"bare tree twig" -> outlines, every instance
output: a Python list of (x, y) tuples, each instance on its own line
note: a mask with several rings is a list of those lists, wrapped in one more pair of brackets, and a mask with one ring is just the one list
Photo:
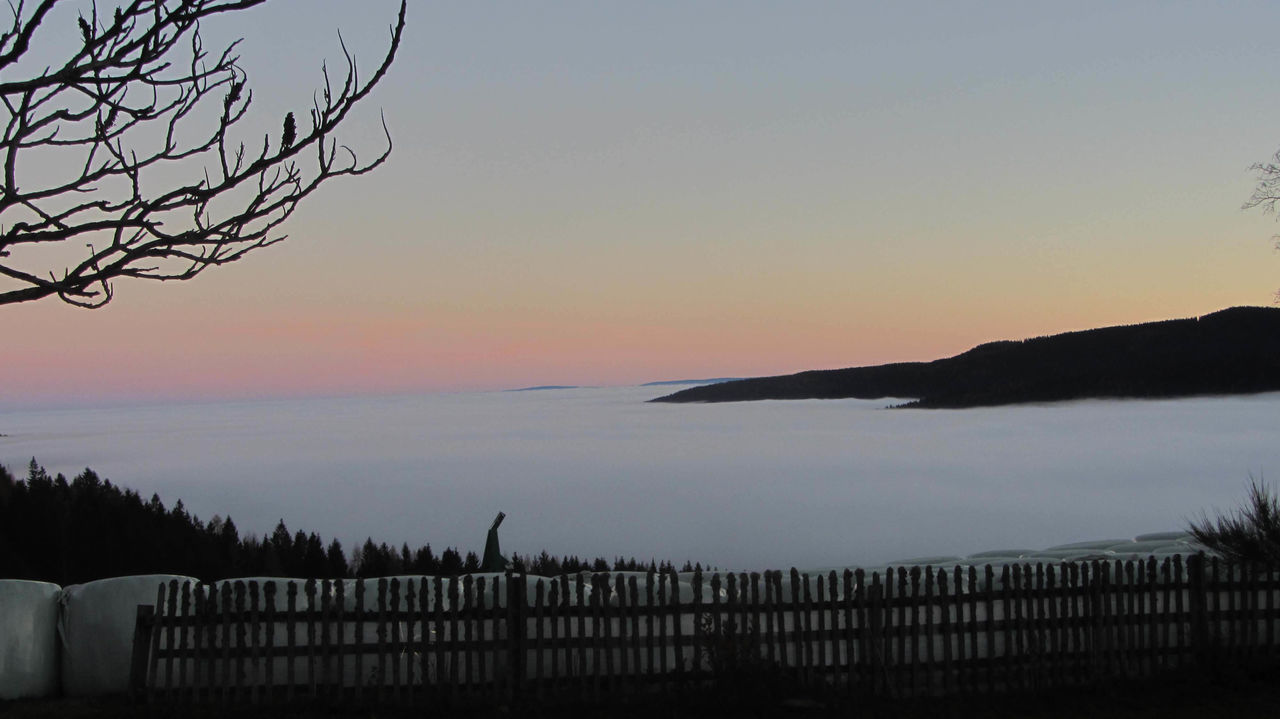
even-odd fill
[[(185, 280), (285, 239), (277, 231), (304, 199), (330, 178), (365, 174), (386, 162), (392, 147), (384, 119), (385, 150), (365, 163), (333, 137), (354, 106), (370, 94), (391, 66), (402, 39), (407, 1), (402, 0), (385, 55), (368, 81), (361, 81), (354, 58), (338, 35), (347, 73), (336, 88), (322, 66), (323, 86), (313, 98), (308, 129), (287, 113), (277, 140), (267, 136), (256, 153), (230, 138), (254, 99), (233, 42), (214, 55), (204, 47), (200, 21), (218, 14), (248, 9), (267, 0), (124, 0), (109, 16), (100, 16), (96, 5), (78, 20), (81, 44), (62, 65), (18, 76), (17, 71), (57, 0), (42, 0), (31, 7), (21, 0), (10, 4), (12, 19), (0, 32), (0, 305), (56, 297), (80, 307), (99, 307), (111, 301), (115, 279)], [(58, 165), (77, 169), (57, 179), (21, 175), (19, 166), (56, 155)], [(38, 248), (87, 248), (70, 267), (47, 267)], [(195, 167), (198, 175), (174, 185), (173, 169)]]

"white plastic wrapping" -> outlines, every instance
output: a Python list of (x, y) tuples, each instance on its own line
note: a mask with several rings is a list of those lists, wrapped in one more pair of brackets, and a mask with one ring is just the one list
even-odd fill
[(20, 580), (0, 580), (0, 700), (49, 697), (57, 692), (59, 673), (56, 634), (60, 586), (50, 583)]
[(127, 692), (129, 685), (133, 640), (138, 604), (155, 604), (159, 585), (176, 579), (179, 583), (196, 580), (186, 576), (158, 574), (115, 578), (69, 586), (62, 592), (62, 613), (58, 622), (58, 634), (62, 652), (61, 663), (63, 693), (69, 696), (94, 696)]

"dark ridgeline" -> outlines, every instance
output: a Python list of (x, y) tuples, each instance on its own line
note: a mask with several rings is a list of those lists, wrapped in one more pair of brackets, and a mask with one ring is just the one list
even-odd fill
[(746, 379), (686, 389), (651, 401), (660, 402), (719, 402), (773, 399), (916, 398), (903, 407), (958, 408), (1093, 398), (1157, 398), (1280, 391), (1280, 308), (1236, 307), (1200, 317), (1080, 331), (1017, 341), (985, 343), (957, 356), (940, 360), (833, 370), (818, 370), (789, 375)]
[[(327, 543), (316, 533), (290, 532), (282, 519), (268, 536), (240, 535), (234, 521), (216, 516), (207, 523), (188, 513), (180, 500), (168, 510), (156, 494), (145, 502), (137, 492), (113, 484), (88, 468), (69, 482), (63, 475), (51, 476), (33, 458), (25, 479), (18, 480), (0, 464), (0, 579), (29, 579), (66, 585), (119, 576), (159, 573), (180, 574), (210, 581), (227, 578), (253, 576), (305, 577), (314, 579), (403, 575), (452, 576), (480, 570), (480, 560), (476, 553), (447, 548), (437, 557), (429, 544), (412, 551), (406, 542), (399, 549), (369, 539), (348, 557), (337, 538)], [(585, 570), (674, 570), (670, 563), (621, 558), (584, 560), (574, 555), (556, 559), (545, 551), (536, 556), (511, 555), (515, 570), (548, 575)]]

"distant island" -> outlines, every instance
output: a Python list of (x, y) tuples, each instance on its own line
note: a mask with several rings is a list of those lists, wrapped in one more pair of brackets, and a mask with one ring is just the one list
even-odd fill
[(704, 385), (721, 383), (725, 382), (736, 381), (743, 378), (709, 378), (705, 379), (696, 379), (674, 380), (658, 381), (648, 382), (641, 385), (643, 387), (666, 386), (685, 385)]
[[(708, 378), (702, 379), (668, 380), (648, 382), (638, 386), (644, 387), (665, 386), (702, 385), (733, 381), (741, 378)], [(526, 392), (552, 390), (582, 389), (582, 386), (574, 385), (540, 385), (502, 390), (508, 392)]]
[(986, 343), (953, 357), (927, 362), (910, 362), (745, 379), (689, 388), (651, 401), (658, 402), (724, 402), (774, 399), (915, 398), (901, 407), (930, 408), (961, 408), (1094, 398), (1164, 398), (1280, 391), (1280, 308), (1235, 307), (1199, 317), (1087, 330), (1021, 340)]

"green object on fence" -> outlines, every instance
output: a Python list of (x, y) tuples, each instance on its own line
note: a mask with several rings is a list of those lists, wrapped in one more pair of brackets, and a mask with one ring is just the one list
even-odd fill
[(488, 532), (481, 568), (481, 572), (502, 572), (507, 568), (509, 561), (500, 552), (499, 540), (497, 531), (499, 526), (505, 518), (505, 513), (499, 512)]

